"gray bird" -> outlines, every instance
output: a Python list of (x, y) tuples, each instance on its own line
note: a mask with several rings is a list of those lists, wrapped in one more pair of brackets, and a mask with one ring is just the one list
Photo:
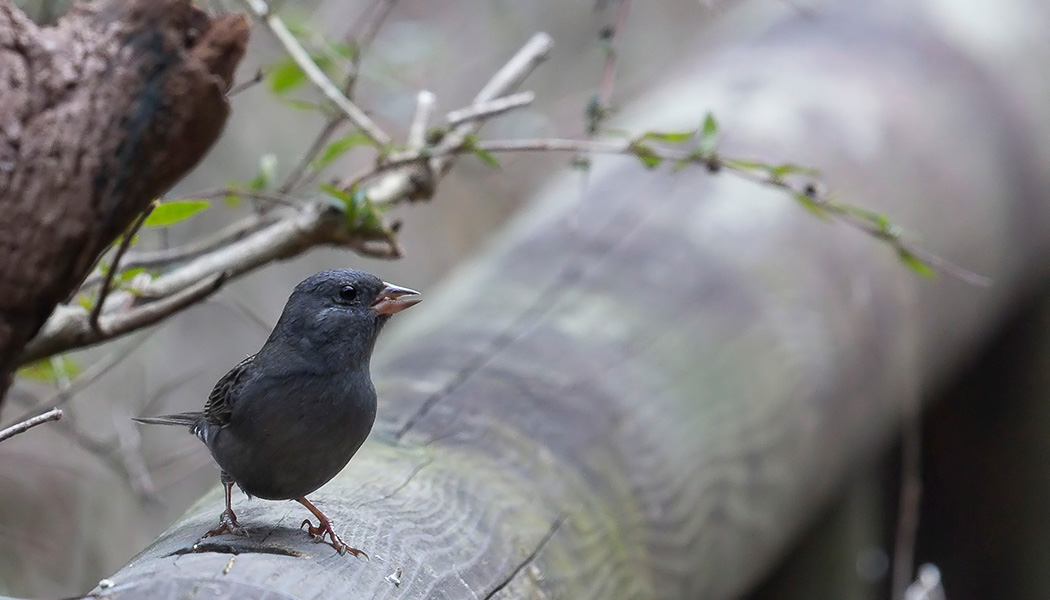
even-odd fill
[(296, 285), (272, 333), (258, 353), (243, 360), (216, 383), (202, 411), (135, 419), (142, 423), (187, 426), (208, 448), (220, 467), (226, 505), (218, 527), (205, 533), (201, 539), (225, 533), (244, 534), (231, 507), (232, 486), (235, 482), (246, 495), (271, 500), (297, 500), (320, 521), (316, 528), (307, 518), (300, 527), (308, 525), (308, 534), (323, 541), (327, 534), (331, 545), (341, 554), (368, 555), (345, 544), (332, 528), (331, 521), (305, 497), (338, 475), (360, 447), (372, 429), (377, 407), (376, 393), (370, 377), (369, 362), (379, 332), (391, 316), (421, 301), (417, 291), (385, 283), (375, 276), (355, 269), (321, 271)]

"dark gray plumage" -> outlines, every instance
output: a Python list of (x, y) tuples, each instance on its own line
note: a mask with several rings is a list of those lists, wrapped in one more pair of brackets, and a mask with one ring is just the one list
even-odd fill
[(328, 534), (332, 546), (341, 553), (365, 554), (346, 545), (332, 529), (330, 521), (305, 498), (340, 472), (368, 437), (376, 415), (376, 394), (370, 377), (369, 362), (378, 334), (390, 316), (419, 302), (420, 298), (416, 291), (387, 284), (375, 276), (358, 270), (325, 270), (299, 283), (293, 291), (276, 326), (258, 353), (243, 360), (216, 383), (202, 411), (136, 419), (143, 423), (187, 426), (205, 443), (222, 470), (221, 477), (226, 493), (226, 507), (219, 526), (203, 536), (242, 532), (231, 507), (231, 488), (235, 482), (245, 494), (271, 500), (296, 499), (320, 519), (317, 528), (305, 520), (309, 533), (322, 539)]

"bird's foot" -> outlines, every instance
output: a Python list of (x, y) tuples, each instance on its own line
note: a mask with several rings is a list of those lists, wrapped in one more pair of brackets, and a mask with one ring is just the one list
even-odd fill
[(220, 525), (204, 534), (200, 539), (202, 540), (206, 538), (228, 533), (235, 535), (248, 537), (245, 529), (240, 526), (232, 509), (226, 509), (220, 516)]
[(369, 559), (368, 554), (363, 551), (349, 546), (336, 534), (332, 528), (331, 522), (325, 519), (321, 519), (317, 527), (313, 526), (309, 519), (305, 519), (299, 528), (307, 526), (307, 533), (316, 540), (320, 542), (325, 542), (325, 535), (328, 535), (331, 541), (327, 542), (341, 555), (349, 553), (359, 558), (363, 556), (365, 559)]

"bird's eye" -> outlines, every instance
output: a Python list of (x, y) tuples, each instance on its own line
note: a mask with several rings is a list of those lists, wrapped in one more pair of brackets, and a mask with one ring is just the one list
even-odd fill
[(346, 303), (351, 303), (356, 299), (357, 295), (357, 290), (351, 285), (344, 285), (340, 290), (338, 295), (341, 302)]

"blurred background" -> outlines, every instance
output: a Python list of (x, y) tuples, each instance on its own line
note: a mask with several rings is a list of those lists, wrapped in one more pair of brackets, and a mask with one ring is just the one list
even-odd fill
[[(235, 281), (212, 299), (152, 329), (71, 357), (84, 368), (103, 360), (115, 365), (69, 402), (67, 419), (2, 444), (0, 456), (0, 594), (47, 598), (83, 592), (131, 558), (218, 480), (218, 471), (203, 446), (179, 430), (137, 430), (130, 416), (199, 409), (219, 376), (263, 343), (295, 282), (322, 268), (356, 267), (430, 294), (455, 267), (482, 251), (511, 215), (569, 165), (569, 154), (501, 155), (498, 171), (468, 157), (459, 162), (431, 202), (398, 207), (405, 258), (395, 261), (368, 260), (344, 251), (318, 250)], [(936, 562), (945, 574), (951, 598), (1036, 597), (1050, 582), (1026, 582), (1036, 572), (1050, 580), (1050, 548), (1036, 532), (1050, 489), (1034, 448), (1050, 450), (1044, 429), (1048, 409), (1031, 390), (1047, 388), (1039, 366), (1048, 355), (1033, 341), (1050, 323), (1035, 280), (1015, 316), (986, 350), (970, 352), (968, 375), (947, 387), (953, 402), (935, 405), (926, 430), (927, 494), (921, 518), (918, 560)], [(531, 3), (500, 0), (438, 2), (396, 1), (364, 58), (355, 98), (384, 129), (403, 140), (419, 89), (436, 93), (438, 115), (467, 105), (491, 74), (536, 31), (547, 31), (556, 42), (552, 57), (521, 86), (536, 93), (535, 104), (493, 120), (481, 131), (484, 138), (585, 136), (587, 106), (597, 94), (607, 60), (600, 33), (615, 23), (619, 2), (537, 0)], [(1000, 24), (984, 23), (986, 2), (955, 1), (849, 3), (775, 0), (723, 1), (632, 2), (626, 23), (618, 33), (614, 107), (625, 107), (657, 90), (672, 89), (689, 79), (691, 62), (718, 48), (746, 48), (785, 20), (803, 20), (818, 31), (837, 10), (923, 16), (995, 56), (1001, 37), (1029, 35), (1022, 1), (1003, 5)], [(896, 522), (898, 449), (868, 462), (783, 566), (756, 592), (758, 597), (785, 597), (785, 586), (801, 597), (826, 597), (829, 589), (852, 589), (857, 598), (887, 598), (892, 532)], [(299, 109), (271, 93), (264, 82), (236, 95), (226, 132), (205, 161), (170, 194), (175, 197), (257, 176), (263, 155), (273, 155), (280, 176), (293, 166), (325, 121), (322, 115)], [(381, 0), (290, 0), (276, 4), (285, 18), (336, 40), (345, 37)], [(198, 238), (243, 216), (250, 206), (222, 206), (160, 234), (150, 233), (141, 243), (157, 245)], [(55, 384), (24, 377), (13, 387), (5, 421), (55, 402)], [(257, 26), (238, 79), (244, 81), (282, 59), (282, 51), (268, 32)], [(15, 2), (40, 21), (51, 22), (66, 9), (62, 2)], [(355, 173), (366, 165), (367, 152), (351, 152), (332, 166), (335, 174)], [(999, 467), (1018, 464), (1017, 449), (998, 444), (1021, 437), (1035, 444), (1023, 447), (1031, 463), (1013, 470)], [(822, 583), (798, 579), (814, 565), (828, 576)], [(993, 398), (1012, 389), (1029, 400), (1006, 404)], [(937, 51), (920, 57), (934, 75), (939, 67)], [(240, 10), (238, 2), (211, 4), (211, 10)], [(293, 96), (317, 101), (305, 87)], [(700, 117), (708, 107), (684, 106)], [(827, 539), (848, 539), (849, 543), (828, 546)], [(1026, 550), (997, 559), (1023, 543)]]

